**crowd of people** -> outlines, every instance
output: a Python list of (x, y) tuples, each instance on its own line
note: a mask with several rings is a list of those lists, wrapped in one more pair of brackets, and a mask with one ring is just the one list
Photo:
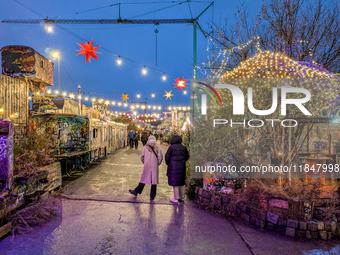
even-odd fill
[[(157, 144), (157, 140), (163, 141), (163, 134), (161, 133), (153, 135), (151, 132), (135, 133), (131, 129), (128, 135), (131, 150), (135, 145), (135, 149), (138, 149), (138, 143), (140, 139), (143, 143), (143, 147), (140, 159), (144, 165), (139, 183), (135, 189), (130, 189), (129, 192), (136, 196), (143, 191), (145, 184), (151, 184), (150, 200), (154, 200), (156, 196), (157, 185), (159, 182), (159, 166), (163, 160), (163, 155), (161, 149)], [(186, 147), (182, 143), (182, 138), (178, 135), (174, 135), (170, 142), (171, 146), (167, 150), (165, 157), (165, 162), (167, 166), (167, 170), (168, 184), (173, 187), (174, 197), (169, 200), (173, 203), (184, 202), (185, 196), (186, 163), (189, 158), (189, 153)]]
[(134, 132), (133, 130), (130, 130), (128, 134), (129, 146), (130, 144), (130, 149), (133, 149), (135, 146), (135, 149), (138, 149), (138, 145), (139, 141), (141, 141), (143, 145), (144, 146), (145, 146), (148, 140), (149, 136), (153, 135), (155, 137), (156, 141), (159, 140), (161, 145), (163, 142), (163, 138), (164, 136), (162, 132), (153, 134), (152, 132), (146, 131), (139, 133), (138, 131)]

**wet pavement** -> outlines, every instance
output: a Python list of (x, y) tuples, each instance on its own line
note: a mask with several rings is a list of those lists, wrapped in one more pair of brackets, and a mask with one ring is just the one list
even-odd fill
[[(142, 164), (139, 158), (141, 147), (137, 151), (127, 148), (110, 155), (100, 164), (80, 178), (64, 187), (62, 204), (57, 217), (50, 222), (41, 227), (36, 227), (29, 234), (16, 236), (13, 243), (10, 236), (0, 242), (0, 254), (12, 255), (17, 254), (123, 254), (248, 254), (297, 254), (310, 255), (340, 254), (339, 241), (328, 242), (297, 240), (256, 229), (232, 218), (228, 218), (203, 209), (191, 201), (173, 205), (168, 201), (172, 196), (172, 188), (167, 185), (166, 166), (164, 161), (160, 168), (160, 183), (157, 189), (157, 195), (154, 201), (149, 200), (150, 185), (146, 185), (143, 194), (137, 198), (131, 195), (128, 190), (135, 187), (138, 183), (142, 169)], [(162, 148), (164, 156), (167, 148), (164, 144)]]

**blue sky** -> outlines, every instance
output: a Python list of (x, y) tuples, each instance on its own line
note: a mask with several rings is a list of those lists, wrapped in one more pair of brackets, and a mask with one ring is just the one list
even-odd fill
[[(151, 105), (172, 106), (182, 106), (190, 104), (189, 93), (185, 95), (173, 88), (174, 77), (167, 76), (167, 81), (162, 81), (162, 74), (151, 70), (145, 75), (140, 74), (143, 67), (122, 59), (123, 63), (119, 67), (116, 63), (117, 57), (102, 49), (98, 49), (100, 59), (85, 64), (85, 56), (76, 56), (79, 47), (77, 44), (80, 40), (55, 27), (53, 33), (48, 34), (40, 24), (8, 24), (0, 23), (0, 47), (11, 45), (23, 45), (31, 47), (49, 59), (52, 59), (51, 51), (59, 51), (61, 55), (61, 90), (77, 93), (78, 83), (88, 97), (100, 97), (114, 101), (120, 101), (121, 93), (129, 94), (130, 99), (135, 101), (147, 98), (147, 103)], [(193, 26), (188, 24), (160, 24), (158, 28), (158, 65), (156, 66), (155, 56), (156, 52), (155, 25), (61, 25), (70, 31), (88, 40), (93, 39), (94, 44), (104, 47), (115, 53), (133, 60), (144, 65), (178, 77), (184, 77), (189, 80), (192, 76), (193, 38)], [(92, 1), (86, 0), (80, 1), (60, 0), (56, 1), (48, 0), (36, 0), (32, 1), (24, 0), (7, 0), (0, 3), (0, 19), (41, 19), (40, 15), (51, 18), (84, 19), (118, 19), (118, 10), (117, 6), (76, 14), (83, 11), (114, 4), (120, 2), (111, 0)], [(177, 1), (127, 0), (121, 6), (121, 19), (191, 18), (190, 10), (187, 2), (179, 5), (146, 15), (142, 14), (177, 4)], [(212, 9), (211, 7), (198, 21), (205, 31), (210, 32), (208, 22), (222, 23), (228, 17), (228, 23), (232, 23), (237, 9), (238, 1), (216, 0)], [(198, 64), (206, 60), (208, 40), (198, 31)], [(191, 11), (194, 17), (200, 13), (209, 5), (209, 1), (190, 2)], [(256, 14), (260, 9), (261, 0), (248, 2), (252, 14)], [(55, 61), (53, 90), (58, 88), (58, 77), (57, 62)], [(165, 100), (164, 90), (173, 92), (172, 100)], [(111, 106), (109, 110), (120, 111), (124, 108)], [(155, 98), (150, 97), (152, 92), (158, 92)], [(134, 93), (140, 93), (142, 98), (138, 99)], [(29, 10), (16, 2), (22, 3), (33, 11)], [(146, 2), (157, 2), (157, 4), (141, 4)]]

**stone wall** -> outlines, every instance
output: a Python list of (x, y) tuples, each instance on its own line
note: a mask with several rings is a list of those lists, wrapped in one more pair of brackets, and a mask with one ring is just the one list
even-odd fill
[[(285, 200), (275, 198), (273, 199), (267, 200), (266, 205), (267, 205), (266, 210), (259, 211), (245, 204), (238, 204), (234, 209), (230, 208), (232, 203), (232, 197), (224, 194), (217, 195), (213, 193), (198, 187), (195, 188), (195, 201), (207, 207), (214, 208), (221, 212), (227, 212), (232, 215), (241, 219), (254, 227), (286, 236), (294, 238), (317, 239), (326, 240), (339, 239), (340, 233), (338, 219), (334, 216), (332, 221), (316, 221), (309, 219), (292, 219), (287, 216), (290, 209), (292, 210), (302, 201), (296, 201), (295, 205), (290, 206), (291, 201), (284, 202)], [(272, 210), (276, 208), (281, 208), (283, 211), (286, 210), (287, 214), (280, 212), (276, 213)], [(317, 201), (319, 205), (322, 202)], [(296, 211), (301, 211), (300, 209)]]

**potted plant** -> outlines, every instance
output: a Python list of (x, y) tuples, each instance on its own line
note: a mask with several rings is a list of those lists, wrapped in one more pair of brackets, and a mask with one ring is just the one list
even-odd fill
[(18, 184), (27, 185), (47, 178), (48, 172), (40, 169), (42, 167), (54, 161), (48, 157), (45, 153), (45, 149), (48, 144), (48, 138), (45, 136), (36, 132), (29, 132), (27, 140), (23, 142), (20, 146), (14, 146), (14, 171), (15, 180)]
[(35, 152), (31, 151), (25, 151), (24, 153), (16, 157), (15, 158), (14, 169), (14, 173), (16, 177), (15, 180), (18, 184), (19, 183), (23, 185), (26, 184), (26, 185), (46, 178), (48, 173), (45, 171), (40, 171), (39, 169), (39, 165), (37, 164), (38, 160), (37, 161), (38, 156), (44, 156), (42, 151)]

